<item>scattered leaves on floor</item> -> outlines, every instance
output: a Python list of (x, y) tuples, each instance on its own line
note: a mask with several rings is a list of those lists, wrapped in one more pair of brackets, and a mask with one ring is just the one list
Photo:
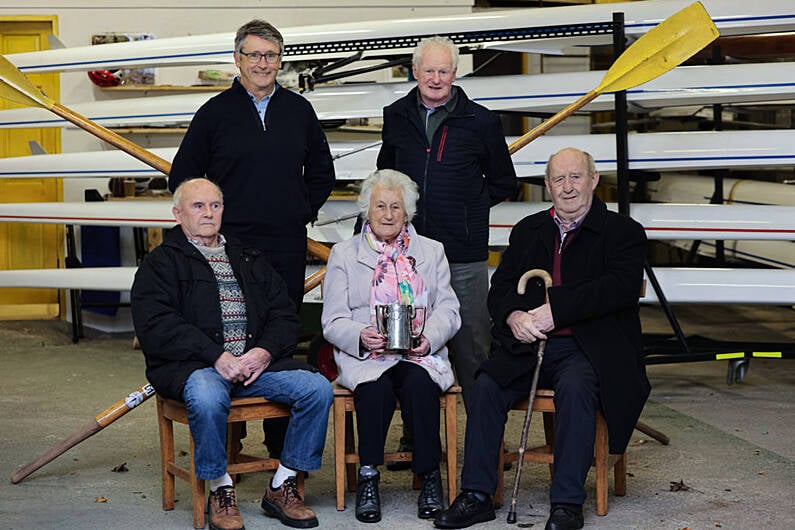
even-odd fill
[(681, 480), (677, 482), (671, 481), (670, 484), (670, 491), (674, 492), (683, 491), (690, 491), (691, 487), (687, 485), (682, 481), (684, 480)]
[(648, 440), (641, 438), (632, 442), (630, 445), (635, 446), (639, 446), (644, 444), (647, 443)]
[(108, 502), (108, 499), (104, 497), (100, 496), (95, 499), (95, 503), (104, 503)]
[(123, 463), (112, 468), (111, 472), (128, 472), (129, 470), (126, 465), (126, 462)]
[(722, 528), (722, 524), (719, 522), (715, 522), (715, 527), (720, 528)]
[(178, 455), (181, 456), (186, 456), (188, 454), (187, 452), (183, 450), (179, 450)]

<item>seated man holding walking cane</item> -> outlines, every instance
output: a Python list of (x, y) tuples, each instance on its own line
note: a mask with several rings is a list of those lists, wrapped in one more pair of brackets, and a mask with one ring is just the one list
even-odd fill
[[(435, 519), (438, 528), (463, 528), (496, 518), (490, 496), (497, 486), (499, 451), (508, 412), (514, 403), (528, 396), (536, 366), (539, 341), (547, 341), (540, 372), (539, 387), (554, 389), (556, 407), (554, 470), (550, 491), (551, 508), (546, 530), (580, 529), (583, 525), (582, 505), (586, 497), (584, 482), (593, 457), (596, 410), (600, 406), (608, 425), (610, 453), (623, 453), (650, 391), (641, 352), (641, 330), (638, 306), (646, 249), (644, 228), (632, 219), (607, 210), (606, 205), (593, 194), (600, 178), (590, 154), (571, 147), (550, 156), (544, 181), (553, 201), (553, 208), (526, 217), (514, 227), (500, 265), (493, 276), (488, 300), (494, 341), (492, 357), (482, 364), (477, 376), (466, 428), (462, 490), (449, 509)], [(517, 284), (524, 273), (532, 269), (548, 270), (552, 281), (546, 293), (543, 282), (528, 282), (524, 296), (517, 293)]]

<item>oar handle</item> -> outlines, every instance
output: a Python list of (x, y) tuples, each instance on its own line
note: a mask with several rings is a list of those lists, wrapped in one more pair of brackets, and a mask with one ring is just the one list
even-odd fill
[(517, 151), (548, 131), (556, 125), (596, 98), (600, 94), (596, 90), (592, 90), (567, 106), (547, 120), (543, 122), (510, 144), (509, 149), (510, 154), (514, 154)]
[(74, 124), (106, 142), (126, 152), (132, 156), (161, 172), (167, 176), (171, 169), (171, 164), (166, 160), (161, 158), (131, 141), (108, 129), (95, 123), (89, 119), (58, 103), (54, 103), (50, 110), (59, 116)]

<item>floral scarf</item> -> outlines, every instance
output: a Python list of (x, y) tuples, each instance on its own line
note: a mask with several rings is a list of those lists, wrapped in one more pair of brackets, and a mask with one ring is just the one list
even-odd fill
[(379, 254), (371, 284), (370, 297), (370, 305), (371, 321), (375, 326), (375, 305), (396, 303), (410, 305), (420, 305), (427, 306), (427, 289), (422, 278), (417, 272), (414, 257), (406, 255), (409, 245), (409, 234), (405, 225), (391, 245), (377, 239), (368, 222), (364, 225), (363, 234), (370, 247)]

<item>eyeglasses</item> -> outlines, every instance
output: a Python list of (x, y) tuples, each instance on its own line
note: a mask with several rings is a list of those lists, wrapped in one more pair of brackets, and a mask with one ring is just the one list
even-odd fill
[(249, 53), (247, 53), (241, 50), (237, 53), (246, 57), (247, 62), (253, 65), (258, 64), (263, 57), (267, 64), (273, 65), (280, 61), (281, 55), (280, 53), (271, 52), (263, 53), (257, 51)]

